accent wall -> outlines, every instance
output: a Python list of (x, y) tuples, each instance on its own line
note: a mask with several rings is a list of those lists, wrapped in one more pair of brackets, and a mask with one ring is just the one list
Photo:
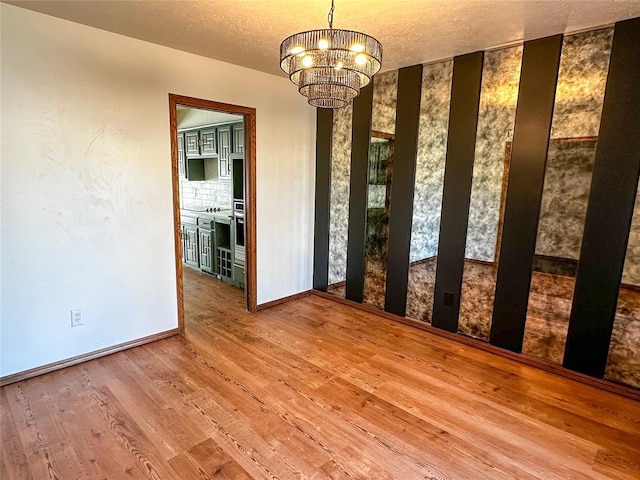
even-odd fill
[[(460, 171), (462, 158), (449, 155), (458, 144), (452, 144), (453, 101), (456, 64), (464, 57), (423, 65), (414, 185), (398, 184), (393, 177), (393, 155), (397, 121), (398, 72), (387, 72), (375, 76), (373, 90), (367, 224), (366, 237), (361, 246), (366, 256), (364, 303), (384, 310), (387, 272), (401, 268), (386, 259), (390, 210), (382, 208), (393, 203), (394, 189), (413, 189), (413, 201), (410, 242), (405, 317), (442, 326), (441, 312), (453, 311), (454, 331), (519, 353), (638, 388), (640, 384), (640, 220), (637, 190), (638, 172), (633, 163), (633, 135), (619, 140), (628, 156), (635, 201), (622, 206), (620, 216), (634, 210), (630, 230), (622, 217), (612, 234), (627, 241), (624, 267), (614, 288), (620, 288), (615, 316), (603, 320), (602, 335), (597, 341), (609, 344), (609, 355), (596, 360), (604, 374), (592, 374), (589, 368), (575, 367), (576, 350), (565, 351), (565, 344), (572, 335), (570, 326), (588, 320), (574, 318), (581, 309), (573, 300), (577, 277), (587, 278), (598, 257), (583, 258), (582, 240), (588, 228), (597, 232), (596, 224), (586, 225), (589, 209), (596, 211), (602, 206), (590, 195), (595, 161), (604, 162), (608, 152), (597, 152), (606, 87), (613, 98), (616, 78), (608, 84), (615, 31), (619, 31), (618, 61), (629, 66), (630, 38), (637, 38), (639, 20), (635, 19), (608, 27), (482, 52), (480, 99), (475, 114), (473, 105), (463, 105), (463, 114), (477, 119), (472, 171)], [(347, 255), (350, 196), (363, 194), (349, 191), (350, 162), (354, 161), (349, 144), (356, 120), (350, 108), (334, 112), (331, 176), (329, 279), (327, 291), (344, 297), (349, 278)], [(532, 245), (532, 260), (518, 275), (527, 282), (517, 289), (524, 302), (523, 316), (500, 333), (494, 332), (501, 252), (523, 242)], [(453, 224), (467, 220), (462, 277), (445, 288), (436, 274), (444, 246), (450, 248), (450, 240), (441, 228), (446, 217), (442, 199), (450, 169), (452, 182), (471, 177), (471, 194), (453, 190), (452, 209), (457, 214)], [(514, 134), (518, 128), (543, 128), (547, 122), (546, 154), (540, 161), (529, 156)], [(513, 168), (524, 173), (532, 161), (540, 175), (540, 184), (521, 191), (508, 190)], [(549, 95), (537, 101), (536, 68), (523, 72), (524, 61), (535, 62), (543, 59), (549, 67)], [(509, 205), (536, 215), (531, 235), (515, 231), (517, 223), (507, 224)], [(387, 140), (388, 189), (380, 189), (380, 131)], [(640, 81), (634, 65), (627, 67), (636, 97), (627, 99), (631, 105), (639, 104)], [(547, 102), (545, 114), (525, 115), (527, 102)], [(515, 279), (509, 268), (503, 268), (503, 285)], [(612, 126), (619, 113), (610, 109), (606, 121)], [(637, 121), (632, 105), (624, 113), (632, 122)], [(522, 82), (529, 81), (528, 98), (522, 98)], [(509, 230), (511, 245), (502, 245), (505, 229)], [(442, 265), (450, 281), (453, 262)], [(613, 329), (607, 334), (607, 321), (613, 322)], [(519, 336), (504, 343), (505, 335)]]

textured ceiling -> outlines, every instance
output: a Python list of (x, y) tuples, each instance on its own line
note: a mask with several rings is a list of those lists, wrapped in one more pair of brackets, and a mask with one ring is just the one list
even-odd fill
[(222, 112), (204, 109), (191, 108), (178, 105), (177, 108), (177, 124), (178, 128), (188, 128), (205, 125), (220, 123), (234, 122), (243, 120), (242, 116), (230, 114)]
[[(640, 16), (640, 0), (339, 0), (335, 1), (334, 27), (363, 31), (379, 39), (384, 46), (383, 71), (559, 33), (564, 33), (612, 23), (619, 20)], [(326, 27), (330, 0), (217, 0), (143, 1), (115, 0), (108, 1), (4, 0), (11, 4), (139, 39), (271, 73), (284, 75), (279, 68), (279, 44), (285, 37), (302, 30)]]

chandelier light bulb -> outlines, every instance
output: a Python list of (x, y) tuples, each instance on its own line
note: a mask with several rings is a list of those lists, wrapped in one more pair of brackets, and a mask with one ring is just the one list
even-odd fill
[(306, 55), (303, 59), (302, 61), (302, 65), (307, 68), (312, 66), (314, 62), (313, 63), (313, 59), (310, 55)]
[(318, 48), (322, 50), (325, 50), (329, 48), (329, 44), (328, 40), (324, 39), (320, 39), (318, 42)]
[(364, 65), (367, 63), (367, 59), (366, 55), (362, 54), (358, 54), (355, 58), (355, 60), (356, 64), (360, 65)]
[(353, 44), (350, 48), (351, 51), (358, 53), (363, 52), (365, 49), (364, 45), (360, 44)]
[(292, 55), (296, 55), (301, 53), (304, 52), (304, 48), (300, 46), (293, 46), (295, 47), (291, 48), (290, 52)]

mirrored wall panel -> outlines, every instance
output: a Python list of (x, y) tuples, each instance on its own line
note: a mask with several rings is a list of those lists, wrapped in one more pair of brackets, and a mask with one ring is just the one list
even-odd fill
[(424, 66), (423, 73), (418, 145), (410, 253), (409, 279), (407, 298), (407, 317), (430, 323), (433, 309), (433, 299), (437, 258), (446, 153), (453, 61), (445, 61)]
[[(450, 159), (454, 170), (464, 162), (464, 175), (472, 175), (457, 333), (512, 350), (517, 354), (562, 366), (589, 202), (603, 202), (616, 186), (592, 195), (592, 179), (607, 78), (611, 77), (610, 91), (616, 92), (617, 69), (608, 73), (614, 30), (613, 26), (566, 36), (546, 38), (542, 43), (506, 47), (484, 52), (479, 104), (476, 104), (478, 83), (457, 88), (473, 97), (464, 108), (468, 118), (478, 113), (472, 174), (468, 155)], [(396, 118), (399, 71), (377, 75), (371, 91), (371, 132), (367, 130), (368, 111), (362, 110), (361, 153), (368, 152), (367, 169), (361, 157), (356, 162), (363, 178), (354, 183), (358, 190), (350, 193), (353, 106), (333, 111), (328, 274), (328, 292), (345, 297), (350, 200), (358, 209), (354, 214), (352, 253), (354, 258), (349, 275), (359, 291), (364, 266), (363, 303), (384, 310), (388, 272), (398, 274), (398, 284), (390, 284), (389, 311), (401, 311), (404, 305), (393, 295), (403, 295), (405, 265), (395, 264), (406, 251), (389, 251), (389, 225), (394, 221), (390, 207), (396, 162), (396, 184), (408, 172), (399, 169)], [(408, 195), (402, 208), (412, 208), (406, 308), (406, 318), (433, 323), (436, 270), (440, 250), (441, 267), (445, 251), (439, 246), (454, 60), (423, 65), (412, 207)], [(611, 339), (605, 379), (640, 389), (640, 200), (638, 196), (631, 227)], [(545, 149), (546, 135), (522, 146), (522, 155), (511, 161), (519, 93), (521, 101), (518, 121), (546, 131), (552, 114), (547, 156), (536, 154), (533, 162), (525, 149)], [(460, 232), (448, 227), (463, 218), (444, 218), (443, 243), (455, 261), (451, 264), (458, 276)], [(531, 110), (541, 102), (534, 89), (521, 89), (524, 74), (529, 85), (544, 82), (552, 89), (558, 59), (559, 66), (555, 97), (546, 94), (542, 113)], [(455, 311), (437, 308), (435, 327), (455, 330)], [(439, 277), (438, 293), (442, 289), (444, 306), (458, 284), (445, 275)], [(529, 51), (544, 56), (546, 69), (529, 63)], [(607, 109), (606, 123), (629, 117)], [(409, 212), (400, 212), (397, 221), (408, 230)], [(445, 216), (458, 217), (464, 212), (458, 204), (455, 209), (443, 211)], [(418, 77), (413, 79), (414, 96), (401, 97), (417, 102)], [(522, 185), (507, 195), (510, 172), (512, 188), (522, 180)], [(506, 203), (513, 215), (504, 227)], [(519, 223), (511, 218), (525, 218), (524, 210), (535, 215)], [(500, 260), (503, 267), (499, 286), (497, 277)], [(632, 48), (626, 44), (623, 55), (633, 54)], [(507, 252), (514, 264), (509, 273)], [(465, 201), (466, 189), (455, 200)], [(535, 185), (526, 175), (535, 172)], [(533, 241), (536, 248), (529, 264)], [(500, 259), (501, 242), (506, 254)], [(523, 71), (523, 54), (528, 57)], [(609, 338), (597, 338), (601, 345)], [(585, 227), (596, 228), (597, 221)], [(455, 121), (452, 131), (459, 132)]]
[(394, 146), (396, 111), (398, 70), (376, 75), (374, 82), (372, 113), (372, 127), (369, 160), (367, 198), (367, 221), (365, 247), (365, 262), (364, 303), (384, 309), (387, 265), (387, 252), (389, 228), (389, 214)]
[(352, 104), (344, 108), (334, 110), (332, 142), (331, 186), (329, 232), (329, 255), (328, 292), (344, 297), (345, 293), (347, 246), (349, 213), (350, 176), (351, 162), (352, 122)]
[(522, 56), (522, 46), (486, 52), (484, 60), (472, 182), (465, 252), (465, 257), (460, 304), (459, 332), (485, 341), (489, 339), (496, 281), (498, 257), (498, 238), (502, 197), (506, 189), (506, 176), (508, 147), (512, 140), (518, 94)]
[(552, 124), (551, 138), (549, 143), (532, 274), (523, 347), (523, 353), (562, 364), (586, 214), (610, 55), (613, 29), (604, 29), (564, 37)]
[(615, 319), (605, 374), (604, 378), (640, 389), (640, 197), (637, 193), (623, 272), (622, 281), (619, 293)]

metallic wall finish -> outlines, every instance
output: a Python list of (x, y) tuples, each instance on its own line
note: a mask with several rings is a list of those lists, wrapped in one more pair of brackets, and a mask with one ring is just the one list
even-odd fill
[(614, 33), (597, 147), (581, 252), (563, 362), (564, 367), (601, 378), (605, 372), (614, 324), (620, 285), (636, 199), (640, 169), (640, 87), (640, 56), (638, 52), (638, 40), (640, 36), (640, 17), (616, 23)]
[[(563, 42), (552, 124), (552, 139), (549, 146), (536, 246), (536, 255), (573, 260), (579, 260), (587, 207), (591, 184), (597, 137), (599, 129), (613, 34), (613, 28), (608, 28), (564, 37)], [(523, 353), (557, 363), (562, 363), (575, 285), (575, 275), (567, 276), (539, 273), (535, 273), (532, 279), (523, 347)]]
[[(505, 145), (512, 140), (522, 57), (522, 46), (485, 52), (479, 114), (465, 255), (467, 259), (464, 267), (462, 291), (460, 301), (459, 332), (488, 342), (494, 296), (496, 270), (493, 264), (496, 254), (496, 249), (505, 163)], [(468, 260), (478, 260), (492, 263), (485, 265)]]
[[(369, 173), (366, 241), (365, 246), (366, 260), (365, 269), (364, 302), (384, 310), (384, 304), (387, 266), (387, 251), (389, 212), (389, 200), (393, 162), (393, 141), (389, 146), (389, 141), (379, 138), (372, 138), (372, 141), (385, 145), (375, 150), (371, 150), (369, 158)], [(372, 111), (372, 131), (395, 136), (398, 70), (376, 75), (374, 85)]]
[[(535, 254), (569, 259), (574, 265), (567, 270), (532, 271), (531, 276), (522, 351), (526, 354), (555, 363), (562, 363), (575, 284), (575, 267), (580, 255), (586, 201), (589, 196), (595, 138), (598, 134), (614, 28), (604, 28), (568, 36), (563, 39), (540, 210), (539, 227), (535, 236)], [(517, 46), (485, 52), (462, 283), (458, 333), (489, 340), (494, 303), (497, 268), (496, 245), (500, 245), (501, 204), (506, 182), (504, 176), (507, 145), (512, 145), (517, 98), (519, 90), (523, 47)], [(431, 322), (438, 252), (453, 62), (445, 61), (423, 66), (408, 274), (406, 317)], [(633, 217), (626, 254), (606, 369), (605, 378), (640, 389), (640, 271), (640, 196), (636, 195)], [(351, 143), (351, 109), (335, 110), (333, 128), (329, 275), (330, 291), (344, 295), (348, 217)], [(396, 127), (395, 107), (398, 71), (377, 75), (374, 93), (372, 129), (393, 134)], [(386, 266), (368, 261), (365, 282), (365, 302), (380, 308), (384, 306)], [(369, 185), (367, 205), (383, 207), (387, 190), (381, 185)]]
[(353, 106), (349, 106), (334, 111), (333, 126), (330, 210), (329, 273), (328, 280), (330, 285), (346, 281), (346, 262), (348, 227), (350, 170), (351, 166), (351, 136), (352, 114)]
[(407, 298), (407, 316), (421, 321), (430, 322), (433, 303), (433, 294), (440, 221), (449, 114), (453, 60), (423, 66), (422, 91), (416, 168), (410, 256), (410, 262), (424, 261), (410, 268)]
[(446, 149), (453, 60), (424, 66), (419, 130), (418, 153), (416, 164), (416, 178), (412, 226), (410, 261), (413, 262), (435, 256), (437, 253)]
[(524, 42), (521, 77), (506, 193), (495, 295), (490, 335), (490, 344), (519, 353), (522, 348), (535, 245), (547, 152), (553, 112), (554, 100), (560, 60), (562, 35)]

